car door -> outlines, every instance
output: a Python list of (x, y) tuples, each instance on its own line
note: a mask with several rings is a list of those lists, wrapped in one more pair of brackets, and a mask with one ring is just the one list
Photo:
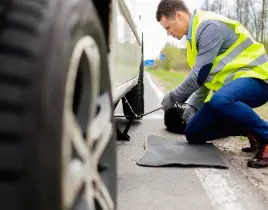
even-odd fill
[(112, 85), (116, 87), (122, 86), (131, 80), (138, 77), (139, 68), (141, 60), (141, 33), (138, 27), (140, 18), (136, 9), (136, 0), (114, 0), (113, 3), (112, 40), (111, 65), (111, 69)]

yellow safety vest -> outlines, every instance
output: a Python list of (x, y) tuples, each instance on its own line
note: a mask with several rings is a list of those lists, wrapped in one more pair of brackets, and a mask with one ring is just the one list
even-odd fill
[(220, 89), (224, 85), (235, 79), (244, 77), (259, 78), (257, 79), (268, 80), (268, 57), (265, 50), (264, 46), (256, 41), (254, 39), (246, 29), (238, 22), (212, 12), (209, 12), (201, 10), (197, 10), (195, 15), (193, 19), (191, 39), (191, 44), (187, 39), (187, 58), (190, 68), (194, 67), (195, 62), (198, 51), (197, 52), (196, 37), (196, 32), (198, 28), (202, 21), (209, 20), (218, 20), (226, 24), (231, 27), (238, 36), (237, 41), (225, 52), (214, 59), (213, 65), (206, 80), (204, 84), (210, 91), (210, 92), (204, 102), (208, 102), (211, 98), (214, 92)]

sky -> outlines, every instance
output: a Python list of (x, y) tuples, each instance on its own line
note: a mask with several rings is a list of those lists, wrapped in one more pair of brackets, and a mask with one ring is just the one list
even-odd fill
[[(183, 40), (177, 40), (170, 36), (169, 38), (166, 33), (166, 32), (162, 27), (156, 20), (155, 15), (158, 4), (161, 0), (135, 0), (136, 2), (137, 12), (138, 10), (140, 14), (142, 19), (141, 25), (144, 35), (144, 59), (153, 59), (158, 56), (162, 48), (167, 42), (176, 44), (179, 47), (185, 47), (185, 42), (186, 44), (185, 38), (185, 36)], [(192, 11), (197, 8), (200, 8), (202, 0), (185, 0), (186, 3), (190, 10), (191, 11)]]

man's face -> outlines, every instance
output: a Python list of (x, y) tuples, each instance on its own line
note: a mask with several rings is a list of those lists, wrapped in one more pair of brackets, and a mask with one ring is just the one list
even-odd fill
[(184, 13), (180, 12), (177, 12), (175, 16), (175, 17), (168, 18), (164, 16), (161, 18), (160, 23), (162, 26), (167, 32), (167, 34), (172, 36), (177, 39), (181, 40), (186, 33), (187, 33), (188, 29), (188, 27), (185, 21), (185, 18)]

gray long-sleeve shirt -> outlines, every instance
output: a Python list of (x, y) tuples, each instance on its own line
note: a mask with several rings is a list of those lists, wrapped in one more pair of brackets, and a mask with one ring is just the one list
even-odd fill
[(197, 49), (198, 53), (196, 59), (196, 63), (191, 71), (180, 85), (170, 93), (173, 98), (180, 103), (187, 103), (193, 106), (198, 109), (203, 103), (208, 94), (208, 89), (204, 85), (206, 79), (208, 75), (213, 63), (216, 56), (220, 55), (226, 51), (230, 47), (234, 44), (238, 37), (230, 27), (224, 23), (220, 21), (214, 20), (207, 20), (202, 22), (198, 28), (196, 34), (196, 39)]

